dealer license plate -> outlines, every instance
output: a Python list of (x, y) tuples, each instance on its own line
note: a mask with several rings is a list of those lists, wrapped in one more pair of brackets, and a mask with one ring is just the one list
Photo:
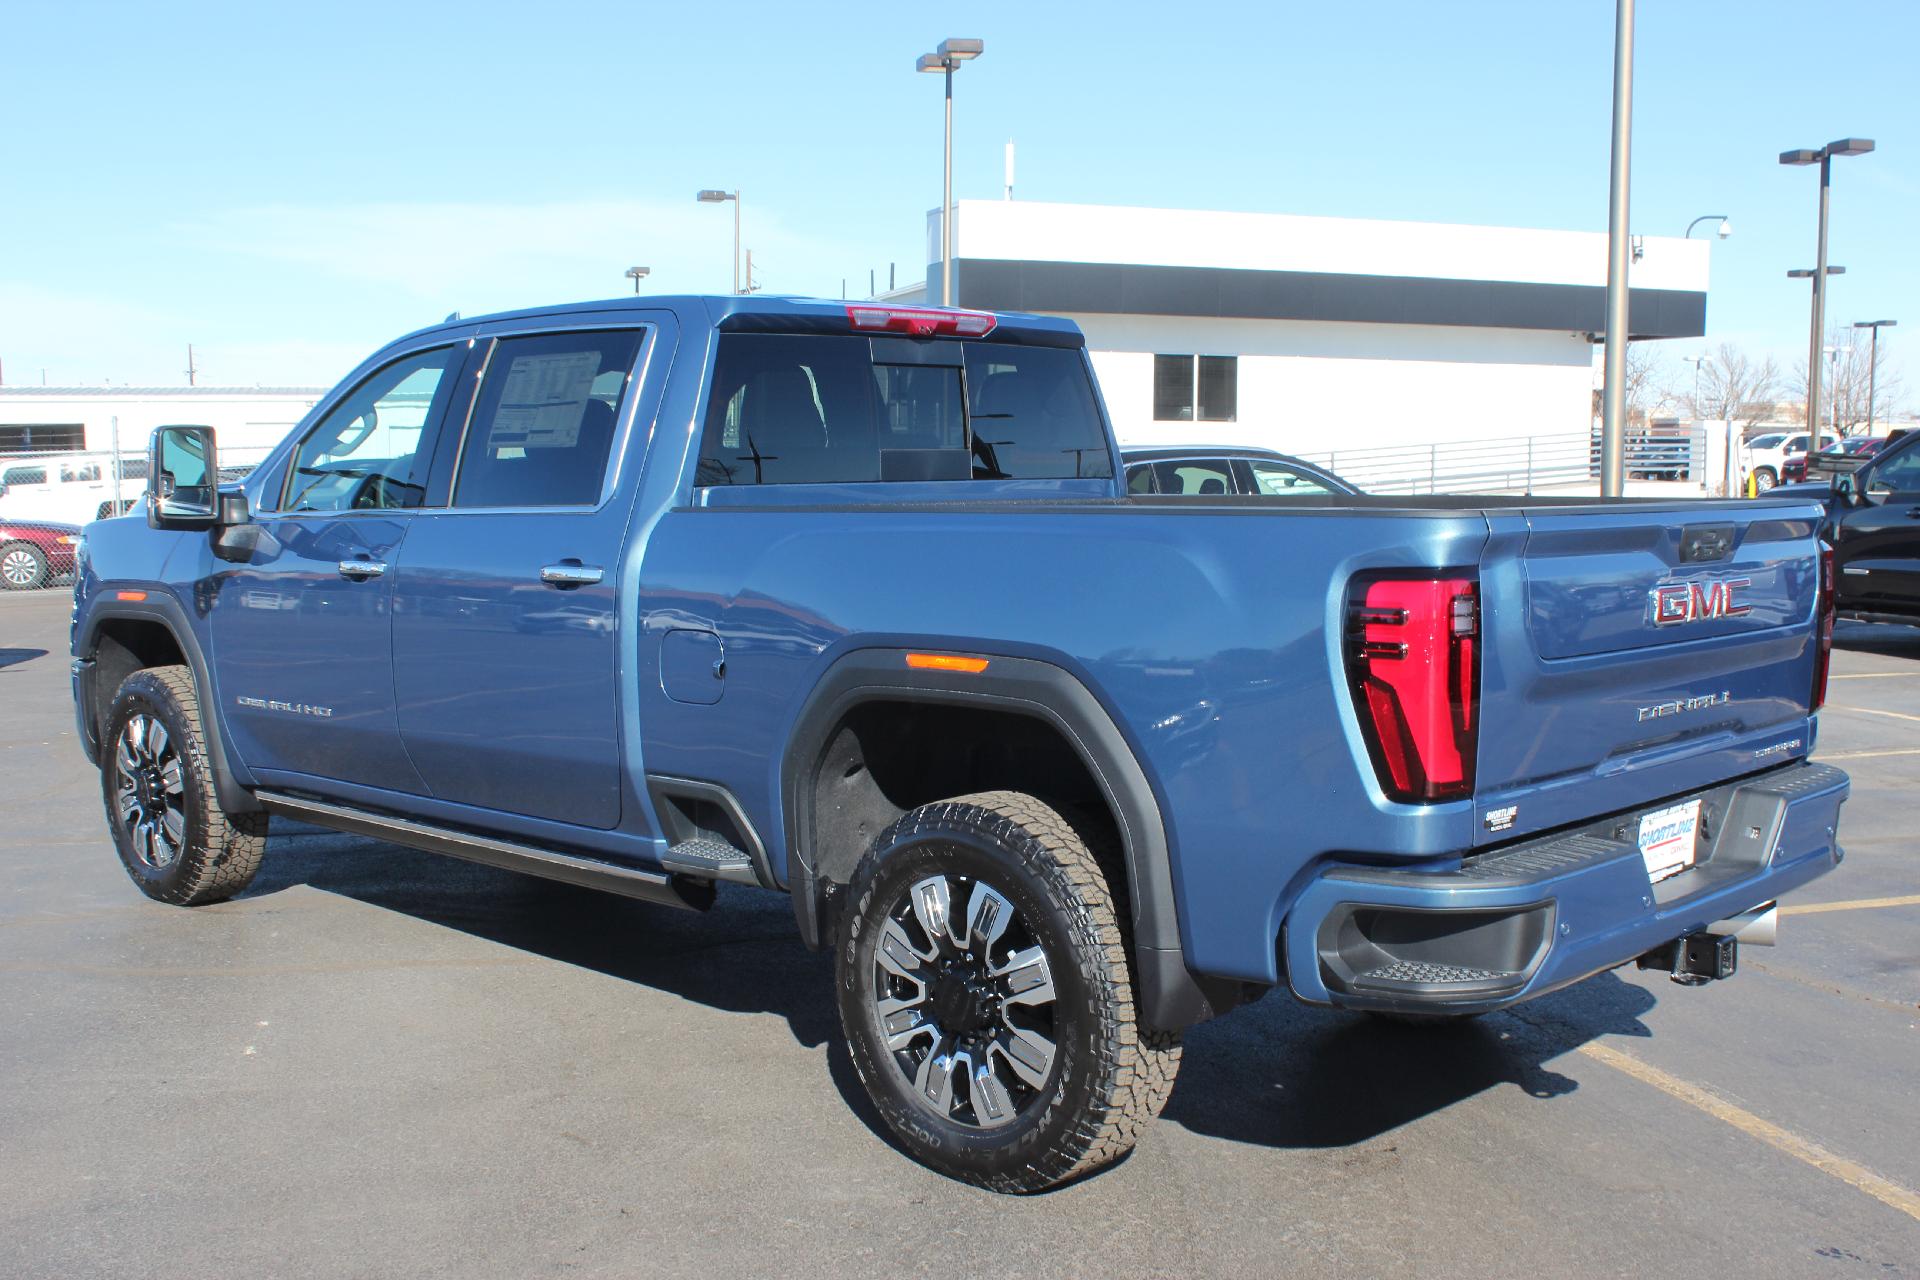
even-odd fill
[(1651, 881), (1658, 882), (1687, 869), (1695, 863), (1701, 800), (1695, 799), (1643, 815), (1640, 820), (1638, 843)]

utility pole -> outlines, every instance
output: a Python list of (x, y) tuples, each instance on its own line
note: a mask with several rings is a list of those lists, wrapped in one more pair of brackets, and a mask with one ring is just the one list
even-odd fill
[(1634, 0), (1616, 0), (1616, 38), (1614, 64), (1609, 214), (1609, 244), (1604, 355), (1601, 496), (1621, 496), (1624, 488), (1624, 434), (1626, 403), (1626, 357), (1629, 338), (1629, 191)]
[(189, 343), (187, 347), (188, 363), (185, 371), (190, 387), (197, 385), (197, 369), (193, 344)]
[(1878, 335), (1881, 328), (1897, 325), (1897, 320), (1883, 319), (1874, 321), (1856, 322), (1853, 327), (1857, 330), (1863, 328), (1871, 330), (1871, 338), (1869, 364), (1869, 390), (1866, 434), (1872, 436), (1875, 417), (1875, 401), (1877, 386), (1877, 351)]

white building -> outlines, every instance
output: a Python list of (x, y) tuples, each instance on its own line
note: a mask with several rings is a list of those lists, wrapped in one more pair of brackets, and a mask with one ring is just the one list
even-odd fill
[[(1304, 453), (1446, 441), (1586, 432), (1592, 416), (1594, 340), (1604, 329), (1607, 242), (1604, 233), (1240, 213), (1002, 201), (960, 201), (953, 226), (955, 301), (960, 306), (1064, 315), (1082, 326), (1116, 430), (1124, 444), (1195, 441), (1256, 444)], [(1645, 237), (1631, 275), (1632, 338), (1698, 337), (1704, 333), (1710, 246), (1706, 240)], [(940, 218), (930, 213), (928, 283), (889, 295), (903, 301), (940, 300)]]
[(316, 387), (226, 388), (217, 387), (0, 387), (0, 456), (25, 453), (62, 453), (143, 450), (154, 426), (193, 423), (217, 428), (223, 457), (257, 457), (279, 442), (329, 388)]

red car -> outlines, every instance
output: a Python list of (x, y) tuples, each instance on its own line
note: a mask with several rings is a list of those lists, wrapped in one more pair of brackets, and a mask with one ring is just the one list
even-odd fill
[[(1863, 458), (1872, 456), (1887, 444), (1891, 437), (1852, 437), (1828, 446), (1820, 452), (1829, 454), (1842, 453)], [(1808, 456), (1804, 453), (1790, 458), (1782, 463), (1780, 483), (1789, 483), (1807, 480)]]
[(81, 532), (79, 526), (38, 522), (11, 521), (0, 518), (0, 589), (25, 590), (42, 586), (58, 577), (71, 575), (76, 569), (75, 549)]

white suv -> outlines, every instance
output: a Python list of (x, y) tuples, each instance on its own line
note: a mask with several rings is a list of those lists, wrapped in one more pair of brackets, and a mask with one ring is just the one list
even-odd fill
[[(1756, 491), (1766, 492), (1780, 482), (1782, 465), (1789, 459), (1807, 454), (1810, 435), (1806, 432), (1791, 433), (1770, 433), (1756, 437), (1744, 443), (1741, 448), (1742, 473), (1753, 475)], [(1821, 432), (1821, 448), (1838, 441), (1839, 437), (1827, 432)]]

